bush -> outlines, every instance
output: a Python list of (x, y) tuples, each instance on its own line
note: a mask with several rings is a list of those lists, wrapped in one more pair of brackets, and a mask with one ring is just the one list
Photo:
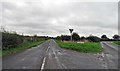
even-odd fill
[[(2, 50), (6, 50), (11, 48), (15, 48), (19, 45), (25, 42), (34, 42), (44, 40), (46, 39), (46, 37), (40, 37), (36, 35), (32, 36), (26, 36), (20, 35), (14, 32), (10, 32), (2, 31)], [(47, 38), (47, 39), (48, 39), (49, 38)]]
[(72, 38), (75, 42), (76, 41), (80, 40), (80, 36), (76, 33), (74, 33), (72, 34)]
[(101, 39), (96, 36), (90, 36), (88, 37), (87, 38), (87, 39), (93, 42), (99, 42), (100, 40)]
[(63, 41), (66, 40), (64, 41), (69, 41), (70, 40), (70, 36), (66, 35), (61, 35), (61, 40)]
[(3, 51), (4, 49), (8, 49), (13, 47), (13, 48), (17, 46), (17, 45), (22, 43), (23, 41), (20, 35), (12, 33), (4, 32), (2, 32), (2, 45), (3, 49), (2, 47)]

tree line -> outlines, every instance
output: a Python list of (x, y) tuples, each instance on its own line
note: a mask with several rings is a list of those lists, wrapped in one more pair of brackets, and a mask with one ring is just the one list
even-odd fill
[(15, 48), (19, 45), (23, 43), (30, 42), (35, 42), (49, 39), (51, 37), (45, 36), (39, 36), (35, 35), (31, 36), (26, 36), (18, 34), (15, 32), (11, 32), (7, 31), (3, 28), (1, 32), (2, 34), (2, 50), (10, 49), (11, 48)]
[[(2, 50), (10, 49), (11, 48), (15, 48), (20, 44), (27, 42), (35, 42), (43, 40), (47, 40), (52, 38), (53, 40), (53, 37), (43, 36), (39, 36), (35, 35), (31, 36), (27, 36), (18, 34), (16, 32), (12, 32), (6, 31), (3, 27), (1, 32), (0, 30), (0, 33), (2, 33)], [(78, 34), (79, 33), (74, 33), (76, 32), (72, 33), (72, 40), (75, 41), (86, 40), (94, 42), (105, 41), (115, 41), (120, 40), (120, 36), (119, 35), (115, 35), (114, 34), (113, 39), (109, 39), (106, 35), (102, 35), (101, 38), (100, 38), (96, 36), (91, 35), (87, 37), (82, 36), (81, 38)], [(71, 36), (69, 35), (60, 35), (62, 36), (58, 36), (54, 39), (56, 39), (64, 41), (70, 41)]]
[[(111, 38), (113, 39), (108, 38), (106, 35), (102, 35), (101, 38), (97, 37), (98, 36), (91, 35), (87, 37), (82, 36), (81, 38), (78, 34), (79, 33), (75, 33), (75, 31), (72, 35), (72, 42), (73, 41), (78, 41), (82, 40), (80, 41), (87, 40), (93, 42), (106, 41), (119, 41), (120, 40), (120, 36), (116, 34)], [(64, 41), (70, 41), (70, 37), (71, 37), (70, 35), (60, 35), (62, 36), (57, 36), (56, 39)]]

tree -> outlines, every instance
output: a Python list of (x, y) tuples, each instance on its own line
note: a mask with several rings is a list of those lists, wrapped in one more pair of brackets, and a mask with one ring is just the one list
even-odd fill
[(102, 35), (101, 37), (102, 39), (106, 39), (108, 37), (106, 35)]
[(100, 40), (100, 38), (96, 36), (91, 36), (87, 37), (87, 39), (93, 42), (99, 42)]
[(31, 37), (33, 42), (36, 41), (37, 41), (37, 34), (33, 35), (33, 37)]
[(84, 40), (86, 38), (83, 36), (79, 39)]
[(108, 40), (110, 39), (106, 36), (106, 35), (102, 35), (101, 38), (101, 40), (105, 40), (103, 41)]
[(70, 40), (70, 36), (66, 35), (61, 35), (61, 40), (63, 41), (66, 40), (64, 41), (69, 41)]
[(120, 36), (115, 34), (113, 37), (115, 40), (119, 40)]
[(57, 36), (56, 39), (59, 40), (61, 39), (61, 36)]
[(76, 33), (74, 32), (72, 35), (73, 40), (76, 41), (80, 40), (80, 36)]
[(15, 33), (7, 32), (2, 32), (2, 47), (3, 51), (5, 49), (13, 48), (22, 43), (23, 41), (21, 36)]

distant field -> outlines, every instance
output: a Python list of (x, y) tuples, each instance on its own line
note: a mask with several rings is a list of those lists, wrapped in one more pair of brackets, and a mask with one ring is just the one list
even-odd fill
[(24, 50), (38, 45), (45, 41), (44, 39), (43, 41), (31, 42), (26, 42), (19, 45), (17, 47), (5, 50), (1, 51), (3, 52), (0, 51), (0, 56), (5, 56), (15, 53), (19, 52)]
[(81, 52), (88, 53), (88, 52), (93, 53), (100, 53), (102, 50), (102, 48), (99, 42), (90, 42), (82, 43), (70, 42), (66, 42), (56, 41), (61, 48), (69, 49), (74, 50)]
[(120, 45), (120, 41), (114, 41), (113, 43)]

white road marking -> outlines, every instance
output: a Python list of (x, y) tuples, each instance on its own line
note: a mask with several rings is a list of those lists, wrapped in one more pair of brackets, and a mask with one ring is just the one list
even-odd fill
[[(66, 68), (66, 66), (64, 64), (60, 63), (59, 59), (58, 58), (56, 55), (54, 48), (53, 51), (54, 56), (55, 54), (55, 59), (56, 59), (60, 67), (62, 67)], [(40, 69), (42, 69), (39, 71), (43, 71), (45, 65), (46, 59), (46, 55), (43, 60), (42, 65)], [(49, 45), (46, 51), (46, 53), (47, 53), (50, 47), (50, 42)], [(54, 40), (54, 42), (55, 42), (55, 41)]]
[(51, 46), (49, 46), (46, 51), (47, 53), (48, 51), (50, 47)]
[(67, 68), (63, 63), (62, 65), (66, 70)]
[(44, 57), (43, 62), (41, 67), (41, 71), (43, 71), (46, 59), (46, 57)]
[(105, 62), (102, 66), (106, 69), (108, 69), (108, 67), (106, 63)]
[(112, 45), (111, 45), (106, 42), (105, 44), (109, 46), (111, 48), (116, 49), (114, 50), (118, 51), (118, 47), (116, 47)]
[(101, 54), (103, 58), (105, 57), (103, 51), (102, 54)]
[(24, 59), (24, 58), (20, 60), (22, 61), (26, 60)]
[(49, 45), (50, 47), (50, 43), (49, 41)]
[[(46, 57), (44, 57), (41, 68), (41, 71), (43, 71), (45, 65), (46, 59)], [(47, 53), (50, 47), (49, 45), (46, 51), (46, 53)]]
[(55, 59), (56, 59), (59, 66), (60, 67), (62, 68), (63, 66), (66, 70), (66, 66), (63, 64), (61, 64), (63, 63), (59, 61), (59, 59), (56, 54), (54, 48), (53, 50), (53, 54), (55, 55)]
[(102, 41), (101, 44), (102, 48), (104, 48), (103, 45)]
[(26, 69), (28, 67), (22, 67), (22, 69)]
[(57, 50), (58, 55), (62, 55), (63, 54), (59, 51), (61, 50)]
[(56, 43), (54, 39), (53, 41), (55, 43)]

